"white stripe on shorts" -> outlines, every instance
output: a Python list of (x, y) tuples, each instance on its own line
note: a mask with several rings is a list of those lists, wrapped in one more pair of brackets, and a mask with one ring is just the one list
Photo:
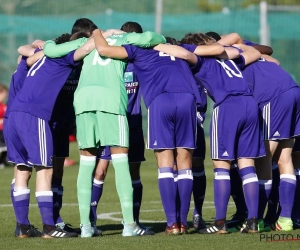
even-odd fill
[(38, 125), (39, 143), (40, 152), (41, 164), (43, 166), (47, 166), (47, 149), (46, 138), (45, 125), (45, 121), (42, 119), (38, 118)]
[(212, 154), (212, 159), (216, 159), (220, 158), (218, 156), (218, 120), (219, 106), (218, 106), (213, 110), (212, 119), (212, 151), (211, 156)]
[(264, 140), (266, 140), (270, 138), (270, 103), (266, 104), (263, 108), (263, 121), (264, 119), (263, 128), (263, 136)]

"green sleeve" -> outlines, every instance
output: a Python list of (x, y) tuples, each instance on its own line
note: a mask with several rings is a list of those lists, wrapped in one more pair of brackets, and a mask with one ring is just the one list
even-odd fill
[(166, 41), (165, 37), (157, 33), (149, 31), (147, 31), (143, 33), (128, 33), (126, 37), (126, 44), (130, 44), (135, 45), (141, 47), (152, 47), (158, 44), (165, 43), (166, 43)]
[(49, 40), (45, 42), (43, 50), (45, 55), (48, 57), (53, 58), (60, 57), (66, 55), (70, 52), (77, 49), (83, 45), (87, 40), (87, 38), (80, 38), (73, 41), (68, 42), (60, 44), (56, 44), (54, 41), (50, 40)]

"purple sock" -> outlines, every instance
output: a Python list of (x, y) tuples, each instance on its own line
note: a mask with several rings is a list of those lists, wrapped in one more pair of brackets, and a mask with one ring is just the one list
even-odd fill
[(43, 224), (53, 226), (55, 225), (53, 218), (53, 195), (52, 191), (38, 191), (40, 192), (36, 192), (36, 198), (40, 212), (42, 219)]
[(294, 202), (292, 213), (292, 216), (293, 220), (300, 220), (300, 169), (298, 168), (299, 169), (295, 169), (296, 181), (296, 186)]
[(206, 177), (204, 167), (204, 165), (203, 165), (199, 167), (194, 167), (192, 168), (193, 176), (193, 189), (194, 209), (194, 215), (198, 215), (202, 216), (202, 209), (205, 196), (206, 188)]
[(158, 169), (158, 185), (162, 202), (164, 209), (167, 221), (167, 225), (170, 226), (177, 222), (176, 213), (176, 190), (174, 181), (173, 168), (171, 167), (163, 167)]
[(60, 211), (62, 207), (63, 188), (63, 186), (60, 186), (52, 185), (53, 199), (53, 215), (54, 223), (57, 224), (63, 222), (63, 221), (60, 215)]
[(186, 169), (184, 170), (178, 170), (178, 179), (177, 183), (178, 187), (178, 191), (180, 199), (180, 220), (186, 227), (187, 225), (187, 218), (190, 206), (191, 197), (193, 188), (193, 179), (192, 170), (190, 169)]
[(280, 174), (279, 196), (281, 208), (280, 216), (283, 217), (291, 218), (291, 213), (292, 211), (295, 194), (296, 184), (296, 179), (295, 175), (285, 174)]
[(103, 192), (103, 189), (104, 181), (93, 179), (92, 189), (91, 202), (90, 217), (90, 221), (96, 221), (97, 219), (97, 208), (98, 204)]
[(214, 171), (214, 201), (216, 209), (216, 220), (222, 220), (226, 218), (227, 208), (230, 195), (230, 190), (231, 188), (230, 183), (230, 179), (229, 170), (222, 168), (215, 168)]
[(250, 166), (242, 169), (240, 169), (240, 173), (243, 183), (243, 185), (244, 195), (248, 211), (248, 219), (252, 218), (253, 217), (257, 218), (258, 213), (258, 209), (259, 189), (259, 185), (257, 177), (254, 166)]
[(181, 222), (180, 215), (180, 205), (181, 207), (180, 197), (178, 189), (178, 172), (177, 170), (173, 170), (174, 180), (175, 187), (176, 193), (176, 219), (177, 223), (181, 224), (179, 223)]
[(264, 215), (264, 214), (268, 200), (269, 197), (272, 189), (272, 180), (259, 180), (259, 197), (258, 210), (258, 214), (257, 218), (259, 219), (263, 219)]
[(245, 200), (243, 189), (243, 185), (242, 180), (240, 175), (239, 170), (237, 166), (232, 166), (230, 170), (231, 191), (231, 196), (236, 206), (236, 213), (242, 215), (246, 215), (248, 212)]
[(135, 221), (139, 221), (140, 210), (142, 199), (143, 190), (143, 186), (140, 180), (134, 180), (136, 181), (132, 181), (133, 193), (133, 216)]
[(14, 200), (14, 208), (17, 222), (21, 224), (28, 225), (30, 224), (28, 218), (29, 209), (30, 191), (29, 189), (20, 189), (22, 190), (15, 191), (13, 192)]
[(279, 191), (280, 175), (279, 171), (278, 166), (277, 164), (273, 164), (272, 171), (272, 188), (269, 197), (268, 201), (268, 205), (266, 214), (265, 218), (271, 218), (275, 220), (277, 220), (279, 207)]

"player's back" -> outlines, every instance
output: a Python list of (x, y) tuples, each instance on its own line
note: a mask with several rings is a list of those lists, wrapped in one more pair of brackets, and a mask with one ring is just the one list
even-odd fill
[(128, 60), (133, 62), (138, 75), (141, 86), (140, 85), (146, 107), (148, 107), (155, 97), (164, 92), (190, 93), (194, 95), (199, 102), (200, 97), (197, 88), (196, 82), (186, 61), (183, 60), (152, 49), (145, 49), (130, 45), (124, 45), (128, 55)]
[(54, 104), (58, 94), (73, 68), (74, 68), (79, 64), (74, 61), (74, 52), (71, 52), (67, 55), (60, 58), (51, 59), (44, 56), (37, 61), (30, 69), (24, 81), (24, 85), (16, 97), (12, 104), (11, 111), (19, 111), (26, 112), (46, 120), (50, 120)]
[(243, 75), (249, 84), (249, 85), (253, 92), (253, 95), (257, 102), (262, 106), (271, 100), (287, 90), (298, 86), (291, 76), (282, 68), (278, 65), (272, 62), (267, 61), (262, 58), (261, 59), (248, 65), (243, 71)]

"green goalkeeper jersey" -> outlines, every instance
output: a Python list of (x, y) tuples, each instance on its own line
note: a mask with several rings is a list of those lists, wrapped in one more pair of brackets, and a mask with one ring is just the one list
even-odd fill
[[(124, 73), (126, 65), (126, 61), (103, 57), (99, 55), (96, 49), (95, 49), (84, 58), (79, 83), (74, 95), (74, 103), (75, 113), (78, 114), (89, 111), (102, 111), (117, 114), (126, 115), (128, 99), (124, 83)], [(165, 38), (162, 36), (153, 32), (145, 32), (140, 34), (136, 33), (126, 33), (113, 35), (106, 39), (109, 45), (114, 45), (131, 44), (143, 47), (149, 47), (161, 43), (165, 43)], [(74, 41), (59, 45), (56, 45), (50, 42), (46, 42), (44, 49), (46, 56), (55, 57), (61, 56), (81, 46), (86, 38), (82, 38)]]

